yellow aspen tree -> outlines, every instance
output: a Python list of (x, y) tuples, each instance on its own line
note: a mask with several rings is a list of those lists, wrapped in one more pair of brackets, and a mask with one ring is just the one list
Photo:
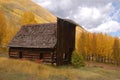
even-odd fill
[(85, 38), (85, 32), (82, 32), (78, 40), (78, 45), (77, 43), (78, 51), (77, 49), (78, 53), (79, 53), (85, 57), (85, 50), (84, 52), (85, 40), (84, 42)]
[(112, 49), (113, 43), (113, 38), (112, 37), (107, 35), (106, 38), (105, 42), (106, 40), (105, 46), (105, 56), (108, 56), (106, 57), (111, 58)]
[(97, 35), (94, 33), (93, 32), (92, 44), (91, 43), (92, 49), (92, 53), (93, 55), (97, 54)]
[(101, 47), (101, 51), (100, 56), (104, 56), (107, 57), (107, 54), (106, 56), (107, 52), (107, 47), (108, 49), (107, 45), (108, 43), (107, 39), (107, 35), (106, 34), (102, 34), (102, 39), (101, 44), (102, 42)]
[(119, 40), (120, 42), (119, 38), (116, 37), (114, 41), (113, 48), (113, 56), (116, 63), (118, 66), (120, 63), (120, 44)]
[(6, 28), (7, 26), (6, 19), (2, 11), (0, 11), (0, 20), (1, 18), (0, 25), (0, 45), (2, 45), (3, 41), (3, 40), (6, 35), (5, 32), (6, 34)]
[(92, 49), (93, 45), (93, 42), (92, 44), (93, 40), (93, 34), (92, 33), (88, 33), (87, 36), (87, 45), (86, 46), (87, 50), (86, 57), (87, 55), (87, 60), (90, 60), (90, 58), (93, 52), (92, 50), (93, 48)]
[(83, 34), (85, 34), (84, 37), (84, 52), (86, 53), (83, 53), (87, 56), (89, 53), (89, 35), (88, 34), (90, 33), (87, 32), (85, 33)]
[[(93, 35), (95, 34), (91, 33), (87, 33), (87, 39), (86, 37), (87, 41), (86, 40), (87, 46), (86, 44), (87, 48), (87, 55), (89, 55), (89, 56), (94, 54), (92, 53), (97, 53), (92, 51), (97, 51), (96, 50), (96, 39), (94, 35), (94, 41), (93, 39)], [(93, 50), (93, 49), (94, 49), (95, 50)]]
[(12, 25), (10, 28), (9, 24), (6, 29), (6, 35), (4, 39), (3, 40), (3, 45), (6, 46), (9, 42), (15, 35), (18, 31), (19, 29), (19, 27), (15, 26)]

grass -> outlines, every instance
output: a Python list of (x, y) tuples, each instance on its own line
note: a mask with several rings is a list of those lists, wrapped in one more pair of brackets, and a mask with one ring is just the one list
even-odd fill
[(51, 65), (43, 64), (39, 64), (34, 62), (22, 60), (10, 59), (4, 56), (1, 56), (0, 59), (0, 80), (120, 80), (120, 73), (119, 75), (120, 71), (118, 70), (107, 70), (102, 68), (96, 67), (89, 67), (75, 68), (71, 66), (66, 66), (56, 67)]

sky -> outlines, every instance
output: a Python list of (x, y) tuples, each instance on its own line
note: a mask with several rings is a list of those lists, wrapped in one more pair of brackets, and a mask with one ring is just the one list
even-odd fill
[(119, 3), (120, 5), (120, 0), (32, 0), (35, 2), (45, 8), (52, 13), (57, 16), (63, 18), (67, 18), (72, 20), (76, 22), (88, 31), (93, 32), (101, 32), (109, 34), (113, 36), (117, 36), (120, 37), (120, 7)]

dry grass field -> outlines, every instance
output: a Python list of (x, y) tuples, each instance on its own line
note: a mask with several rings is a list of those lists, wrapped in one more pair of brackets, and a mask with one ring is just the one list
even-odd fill
[(47, 64), (41, 64), (30, 61), (22, 60), (10, 59), (6, 56), (4, 56), (8, 54), (0, 54), (0, 80), (120, 80), (120, 71), (118, 68), (117, 70), (108, 68), (108, 69), (102, 67), (94, 66), (88, 66), (80, 68), (75, 68), (71, 66), (64, 66), (58, 67)]

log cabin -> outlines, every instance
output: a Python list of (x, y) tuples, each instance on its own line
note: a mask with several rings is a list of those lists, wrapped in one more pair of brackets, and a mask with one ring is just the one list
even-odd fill
[(15, 36), (10, 42), (8, 45), (9, 49), (9, 56), (10, 58), (25, 59), (35, 60), (39, 60), (43, 62), (48, 62), (54, 64), (54, 63), (58, 66), (68, 64), (72, 63), (71, 62), (71, 57), (72, 53), (75, 48), (75, 40), (76, 26), (79, 24), (77, 24), (71, 20), (65, 19), (57, 18), (57, 22), (55, 23), (36, 24), (29, 25), (25, 25), (21, 27), (21, 28)]

